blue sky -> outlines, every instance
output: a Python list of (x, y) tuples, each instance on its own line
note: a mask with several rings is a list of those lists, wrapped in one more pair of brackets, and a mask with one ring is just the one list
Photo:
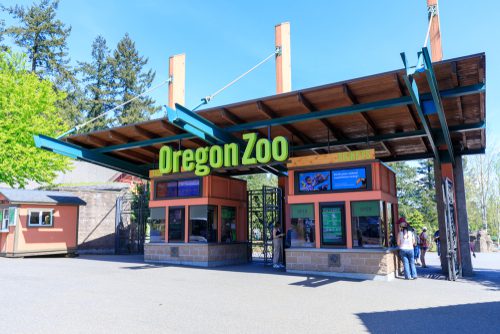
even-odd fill
[[(399, 0), (387, 1), (224, 1), (98, 0), (61, 0), (58, 17), (73, 28), (69, 43), (72, 61), (84, 61), (90, 57), (90, 45), (98, 34), (105, 37), (112, 49), (127, 31), (143, 55), (149, 58), (149, 67), (156, 71), (156, 84), (168, 77), (168, 56), (179, 53), (186, 53), (186, 107), (195, 107), (201, 98), (212, 93), (271, 53), (274, 48), (274, 25), (288, 20), (291, 25), (292, 73), (292, 89), (300, 89), (401, 68), (402, 64), (399, 53), (404, 51), (414, 59), (424, 40), (427, 27), (426, 0), (404, 1)], [(486, 51), (487, 95), (487, 138), (489, 147), (500, 136), (500, 128), (492, 125), (500, 123), (498, 93), (500, 89), (499, 22), (500, 2), (493, 0), (486, 1), (440, 0), (440, 12), (444, 59), (452, 58)], [(208, 106), (213, 106), (275, 94), (274, 62), (270, 61), (218, 96)], [(166, 88), (153, 94), (158, 104), (166, 104), (167, 92)], [(4, 5), (28, 4), (32, 1), (3, 0)], [(5, 13), (1, 13), (2, 18), (11, 23)]]

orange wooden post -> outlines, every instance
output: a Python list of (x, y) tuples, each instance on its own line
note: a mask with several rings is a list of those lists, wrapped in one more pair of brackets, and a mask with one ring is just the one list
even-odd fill
[(275, 44), (277, 48), (280, 48), (280, 53), (276, 55), (276, 93), (278, 94), (292, 91), (291, 90), (291, 63), (290, 40), (290, 26), (289, 22), (285, 22), (275, 26)]
[(185, 104), (185, 54), (180, 54), (169, 57), (169, 77), (172, 79), (169, 83), (169, 87), (168, 106), (173, 109), (176, 103), (183, 105)]
[(443, 57), (442, 47), (441, 40), (440, 26), (439, 17), (438, 4), (438, 0), (427, 0), (427, 3), (429, 19), (432, 20), (429, 36), (430, 40), (431, 48), (431, 58), (432, 62), (442, 61)]

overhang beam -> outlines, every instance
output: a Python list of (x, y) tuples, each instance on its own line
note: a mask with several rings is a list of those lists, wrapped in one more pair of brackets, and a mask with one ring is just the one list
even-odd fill
[[(292, 123), (299, 121), (306, 121), (316, 119), (324, 119), (335, 116), (351, 114), (362, 111), (369, 110), (374, 110), (393, 107), (393, 106), (408, 105), (413, 103), (411, 96), (403, 96), (399, 98), (386, 100), (344, 107), (337, 108), (305, 114), (287, 116), (279, 118), (260, 121), (249, 123), (235, 125), (224, 128), (225, 131), (230, 132), (253, 130), (269, 126)], [(181, 133), (173, 136), (133, 142), (96, 149), (95, 152), (109, 152), (159, 144), (174, 142), (180, 140), (196, 138), (191, 133)], [(485, 84), (482, 83), (473, 85), (440, 91), (441, 98), (453, 98), (472, 94), (483, 93), (485, 90)], [(423, 94), (421, 98), (431, 98), (430, 94)]]
[(40, 148), (72, 158), (84, 161), (122, 172), (142, 178), (149, 178), (148, 171), (146, 168), (123, 160), (97, 153), (79, 146), (75, 145), (42, 135), (34, 135), (35, 147)]
[(440, 123), (443, 136), (446, 143), (449, 158), (453, 165), (455, 164), (455, 158), (451, 138), (444, 111), (436, 77), (428, 51), (426, 47), (422, 47), (422, 53), (425, 71), (427, 80)]

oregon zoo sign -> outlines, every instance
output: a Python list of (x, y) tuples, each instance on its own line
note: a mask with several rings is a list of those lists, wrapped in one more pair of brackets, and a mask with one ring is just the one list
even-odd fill
[(159, 170), (161, 174), (165, 174), (183, 172), (194, 172), (198, 176), (205, 176), (209, 174), (212, 169), (223, 168), (230, 168), (234, 167), (261, 164), (269, 164), (271, 161), (276, 162), (284, 162), (288, 159), (289, 151), (289, 144), (286, 138), (282, 136), (277, 136), (271, 141), (265, 138), (258, 139), (257, 133), (248, 133), (241, 136), (246, 143), (244, 147), (240, 147), (239, 143), (229, 143), (222, 146), (218, 145), (207, 147), (200, 147), (195, 150), (190, 149), (174, 151), (170, 146), (164, 146), (160, 149), (159, 158)]

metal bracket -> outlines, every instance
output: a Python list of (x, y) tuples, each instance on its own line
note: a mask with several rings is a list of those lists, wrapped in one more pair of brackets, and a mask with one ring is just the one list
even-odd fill
[(437, 4), (433, 5), (428, 6), (427, 11), (428, 9), (428, 18), (430, 19), (434, 16), (438, 14), (438, 8)]
[(282, 54), (282, 47), (280, 46), (276, 46), (275, 51), (276, 56), (281, 56)]

